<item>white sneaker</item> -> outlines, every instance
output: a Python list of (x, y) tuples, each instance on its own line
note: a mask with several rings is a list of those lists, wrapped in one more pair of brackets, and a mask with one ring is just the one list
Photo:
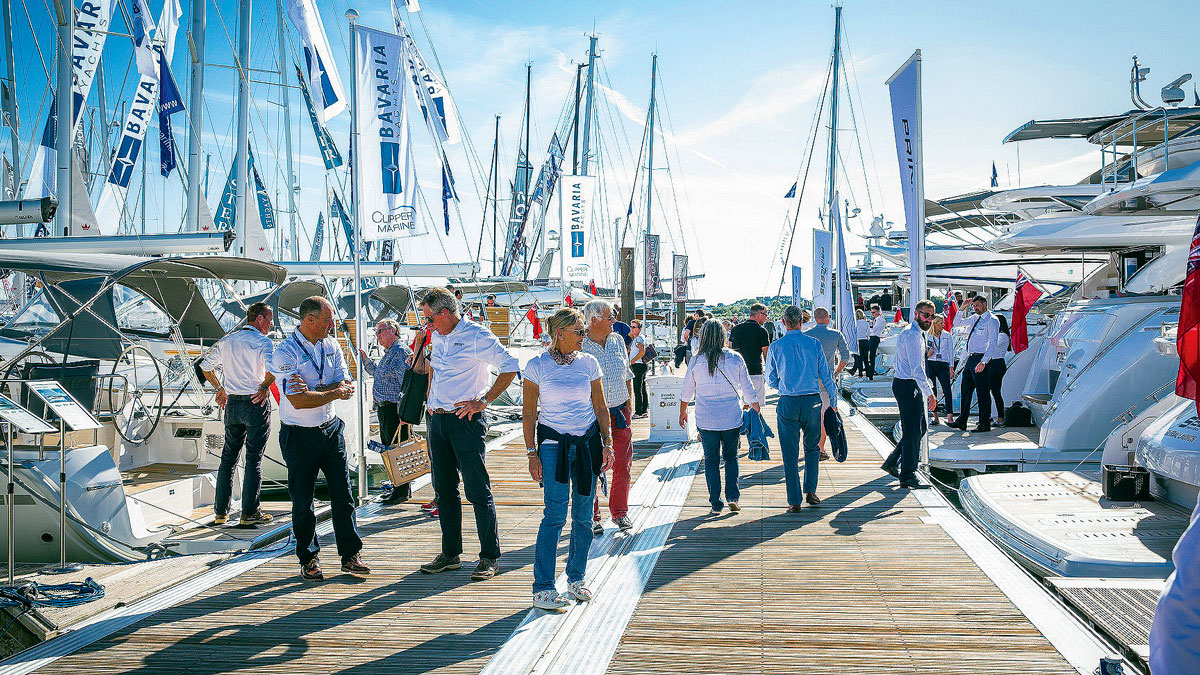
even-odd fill
[(568, 594), (578, 602), (589, 602), (594, 596), (593, 592), (585, 586), (582, 581), (577, 581), (568, 583)]
[(538, 592), (533, 594), (533, 604), (534, 608), (557, 612), (565, 610), (569, 605), (567, 598), (561, 595), (554, 590), (549, 590)]

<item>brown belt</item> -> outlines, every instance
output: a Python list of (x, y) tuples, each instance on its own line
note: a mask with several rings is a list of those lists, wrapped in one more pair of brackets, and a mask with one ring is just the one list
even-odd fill
[(433, 409), (429, 409), (429, 414), (457, 414), (457, 411), (452, 409), (437, 408)]

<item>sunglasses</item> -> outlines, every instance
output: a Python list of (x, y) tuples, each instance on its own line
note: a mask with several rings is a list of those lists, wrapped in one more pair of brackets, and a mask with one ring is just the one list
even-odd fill
[(932, 319), (934, 315), (930, 313), (926, 312), (917, 312), (918, 316), (927, 319)]

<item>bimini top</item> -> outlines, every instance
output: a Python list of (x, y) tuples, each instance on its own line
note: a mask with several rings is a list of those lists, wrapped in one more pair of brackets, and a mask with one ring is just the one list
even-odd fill
[[(1004, 143), (1019, 141), (1052, 138), (1058, 139), (1083, 138), (1093, 143), (1100, 143), (1100, 136), (1132, 121), (1137, 118), (1144, 118), (1138, 124), (1137, 145), (1142, 146), (1158, 145), (1164, 141), (1166, 122), (1170, 122), (1170, 138), (1184, 134), (1190, 134), (1200, 122), (1200, 108), (1189, 107), (1152, 110), (1132, 110), (1116, 115), (1048, 120), (1033, 120), (1016, 129), (1004, 138)], [(1133, 145), (1132, 138), (1127, 138), (1118, 145)]]
[(285, 278), (286, 272), (281, 266), (252, 259), (221, 256), (188, 256), (155, 258), (113, 254), (73, 254), (69, 257), (47, 252), (0, 251), (0, 269), (23, 272), (54, 282), (101, 276), (110, 276), (127, 284), (138, 279), (185, 279), (208, 278), (228, 280), (260, 281), (278, 284)]

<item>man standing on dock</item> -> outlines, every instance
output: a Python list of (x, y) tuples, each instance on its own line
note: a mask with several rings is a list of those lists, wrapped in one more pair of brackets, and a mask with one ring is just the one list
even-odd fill
[[(262, 458), (269, 435), (270, 419), (270, 389), (275, 377), (267, 371), (275, 347), (267, 335), (273, 324), (273, 311), (267, 304), (259, 302), (247, 307), (246, 325), (219, 340), (199, 363), (205, 378), (217, 388), (216, 401), (224, 410), (224, 442), (215, 490), (214, 525), (222, 525), (227, 521), (232, 491), (232, 475), (244, 443), (247, 452), (243, 477), (240, 526), (251, 526), (267, 523), (273, 518), (259, 509)], [(218, 380), (215, 372), (219, 367), (222, 372), (222, 380)]]
[(979, 404), (978, 425), (971, 430), (975, 432), (987, 432), (991, 430), (991, 412), (990, 379), (987, 367), (991, 354), (998, 339), (999, 322), (988, 310), (988, 301), (984, 295), (977, 295), (971, 300), (976, 315), (970, 328), (967, 343), (967, 360), (961, 371), (962, 375), (960, 415), (951, 426), (965, 431), (971, 408), (971, 400), (973, 392), (978, 392)]
[(318, 561), (319, 546), (313, 502), (318, 473), (323, 473), (328, 487), (335, 538), (343, 572), (361, 576), (371, 572), (359, 556), (363, 544), (356, 528), (355, 503), (350, 484), (343, 421), (334, 413), (334, 401), (351, 399), (356, 391), (341, 348), (331, 336), (334, 326), (332, 303), (320, 295), (306, 298), (299, 306), (300, 323), (294, 332), (275, 349), (271, 369), (282, 382), (279, 443), (288, 471), (288, 490), (292, 505), (292, 525), (303, 580), (322, 581), (324, 577)]
[[(496, 576), (500, 554), (496, 511), (485, 461), (487, 423), (482, 413), (512, 382), (519, 370), (519, 363), (502, 345), (496, 335), (459, 315), (459, 303), (449, 290), (431, 287), (421, 301), (421, 312), (433, 326), (427, 425), (433, 484), (437, 501), (441, 535), (441, 551), (433, 561), (420, 567), (421, 571), (429, 574), (459, 569), (462, 549), (462, 511), (458, 485), (460, 472), (464, 491), (473, 508), (481, 548), (478, 563), (471, 576), (472, 580), (485, 580)], [(496, 367), (500, 374), (489, 386), (490, 366)]]
[(772, 341), (769, 333), (763, 325), (769, 323), (766, 306), (760, 303), (753, 303), (750, 308), (750, 318), (733, 327), (729, 334), (732, 348), (740, 354), (745, 362), (754, 388), (756, 399), (760, 406), (766, 406), (766, 383), (763, 371), (763, 360)]
[(902, 438), (880, 468), (899, 479), (901, 487), (913, 489), (922, 489), (930, 487), (919, 481), (916, 473), (920, 455), (920, 443), (927, 430), (927, 424), (921, 400), (926, 402), (928, 411), (936, 408), (936, 400), (925, 370), (925, 331), (930, 327), (936, 308), (932, 301), (922, 300), (917, 303), (913, 323), (899, 335), (896, 350), (892, 388), (899, 409)]
[[(588, 332), (582, 344), (582, 351), (595, 357), (600, 365), (606, 406), (609, 410), (613, 440), (612, 480), (609, 495), (609, 509), (613, 522), (623, 532), (632, 529), (632, 523), (628, 516), (628, 497), (632, 464), (632, 419), (633, 375), (624, 339), (613, 329), (615, 318), (613, 306), (606, 301), (592, 300), (584, 306), (583, 313)], [(604, 534), (598, 498), (594, 502), (593, 536)]]
[[(813, 318), (816, 325), (806, 331), (806, 334), (818, 340), (821, 344), (823, 354), (828, 364), (834, 381), (848, 363), (850, 354), (845, 338), (838, 330), (830, 328), (831, 314), (827, 307), (816, 307), (813, 312)], [(822, 386), (820, 391), (822, 404), (821, 414), (823, 421), (825, 411), (833, 405), (837, 395), (837, 391), (828, 391)], [(831, 455), (825, 450), (826, 435), (823, 423), (821, 424), (820, 455), (821, 460), (829, 459)]]
[(887, 320), (882, 311), (880, 304), (872, 304), (871, 309), (872, 318), (868, 340), (868, 352), (864, 359), (866, 363), (867, 379), (873, 381), (876, 371), (876, 363), (879, 345), (887, 324)]
[[(819, 341), (801, 332), (802, 314), (797, 306), (788, 306), (782, 316), (787, 332), (769, 346), (767, 357), (766, 372), (768, 384), (779, 391), (777, 413), (781, 450), (789, 512), (799, 512), (804, 501), (813, 506), (820, 505), (820, 500), (816, 494), (820, 448), (819, 443), (822, 427), (820, 386), (831, 392), (837, 391)], [(798, 466), (801, 434), (803, 434), (805, 472), (802, 492)]]

